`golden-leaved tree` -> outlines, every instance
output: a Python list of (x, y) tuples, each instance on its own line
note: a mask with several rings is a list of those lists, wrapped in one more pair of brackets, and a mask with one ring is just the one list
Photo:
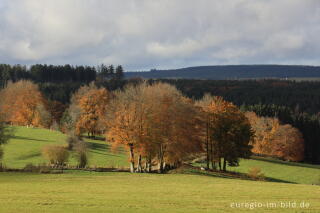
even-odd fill
[(106, 136), (107, 140), (112, 141), (114, 148), (120, 145), (123, 145), (128, 148), (129, 152), (130, 171), (133, 172), (135, 171), (135, 162), (134, 155), (136, 150), (140, 149), (142, 142), (147, 136), (145, 132), (146, 130), (146, 115), (145, 102), (142, 94), (144, 89), (142, 85), (136, 86), (128, 86), (122, 91), (116, 91), (115, 96), (110, 105), (110, 110), (108, 114), (107, 120), (108, 128)]
[(302, 161), (304, 157), (304, 142), (303, 137), (299, 130), (295, 128), (288, 124), (280, 124), (279, 120), (275, 118), (261, 117), (257, 116), (254, 112), (246, 112), (246, 116), (249, 120), (252, 126), (255, 131), (255, 142), (253, 146), (252, 152), (256, 154), (268, 156), (272, 156), (280, 158), (285, 160), (296, 161)]
[(239, 158), (245, 158), (251, 156), (251, 143), (253, 140), (254, 133), (248, 120), (242, 112), (233, 104), (224, 100), (220, 97), (214, 97), (207, 95), (196, 104), (202, 108), (204, 125), (203, 131), (205, 136), (204, 139), (205, 148), (207, 155), (207, 166), (209, 169), (209, 162), (211, 162), (214, 169), (218, 162), (219, 169), (226, 171), (227, 162), (230, 166), (238, 165)]
[(93, 137), (98, 133), (100, 133), (105, 130), (105, 116), (108, 104), (110, 100), (110, 94), (106, 89), (102, 88), (100, 89), (91, 89), (78, 99), (78, 106), (80, 110), (79, 117), (76, 124), (76, 132), (79, 134), (86, 132)]
[(157, 83), (148, 87), (148, 91), (147, 100), (152, 100), (152, 108), (149, 119), (153, 139), (152, 141), (157, 154), (158, 170), (162, 172), (166, 164), (173, 165), (178, 165), (187, 157), (192, 153), (196, 153), (202, 150), (201, 144), (200, 131), (201, 133), (198, 109), (191, 100), (183, 96), (175, 87), (168, 84), (161, 83)]
[(76, 133), (76, 126), (80, 116), (81, 112), (81, 110), (79, 104), (80, 99), (92, 90), (96, 90), (98, 89), (93, 82), (88, 85), (81, 86), (71, 97), (69, 106), (68, 107), (64, 112), (62, 116), (60, 124), (62, 132), (66, 133), (71, 134), (71, 135)]
[(176, 88), (170, 85), (162, 83), (158, 83), (151, 85), (144, 83), (140, 84), (127, 86), (123, 91), (117, 91), (113, 100), (108, 124), (107, 139), (113, 142), (115, 146), (122, 144), (129, 148), (130, 156), (130, 167), (132, 172), (135, 171), (135, 155), (138, 155), (137, 166), (137, 172), (143, 171), (141, 163), (143, 158), (145, 162), (145, 170), (150, 172), (152, 163), (157, 163), (159, 172), (163, 172), (167, 165), (176, 165), (182, 162), (184, 158), (192, 153), (200, 151), (199, 129), (197, 122), (197, 110), (191, 101), (183, 96)]
[(50, 126), (51, 118), (44, 119), (39, 117), (45, 114), (48, 118), (50, 116), (46, 108), (46, 101), (43, 96), (39, 90), (38, 86), (30, 81), (23, 80), (15, 83), (9, 83), (6, 88), (1, 91), (1, 96), (3, 99), (0, 108), (4, 115), (4, 120), (13, 124), (17, 125), (46, 127)]

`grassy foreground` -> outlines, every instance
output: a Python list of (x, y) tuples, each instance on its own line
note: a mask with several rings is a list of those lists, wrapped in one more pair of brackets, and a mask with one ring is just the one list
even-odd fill
[[(63, 174), (42, 174), (16, 173), (0, 173), (0, 212), (149, 212), (256, 212), (320, 212), (320, 187), (310, 185), (261, 182), (192, 175), (172, 174), (161, 175), (155, 174), (104, 173), (74, 172)], [(285, 204), (296, 202), (297, 207), (280, 207)], [(308, 208), (303, 208), (299, 206), (302, 202), (310, 204)], [(237, 208), (235, 203), (239, 203), (242, 207)], [(259, 204), (265, 207), (254, 207)]]

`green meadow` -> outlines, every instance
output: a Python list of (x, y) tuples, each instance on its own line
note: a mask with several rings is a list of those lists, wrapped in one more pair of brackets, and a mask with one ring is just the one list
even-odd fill
[[(14, 137), (10, 140), (8, 144), (4, 146), (4, 153), (5, 151), (3, 162), (7, 167), (12, 168), (23, 168), (26, 164), (31, 163), (36, 165), (48, 162), (42, 157), (41, 152), (42, 148), (47, 145), (54, 144), (66, 145), (65, 140), (67, 136), (58, 131), (54, 131), (46, 129), (32, 128), (20, 127), (16, 126), (12, 127), (14, 132)], [(123, 150), (120, 150), (113, 152), (112, 153), (110, 144), (105, 142), (106, 141), (98, 140), (86, 139), (88, 147), (89, 163), (90, 167), (118, 167), (127, 166), (127, 162), (128, 162), (126, 154)], [(77, 165), (76, 160), (72, 152), (69, 162), (70, 165)]]
[[(315, 165), (285, 162), (267, 158), (257, 158), (246, 160), (240, 160), (240, 167), (228, 167), (228, 170), (246, 174), (251, 167), (259, 167), (270, 181), (256, 181), (235, 179), (202, 172), (191, 172), (187, 174), (133, 174), (122, 172), (108, 172), (66, 171), (62, 174), (48, 174), (5, 172), (0, 173), (0, 212), (135, 212), (320, 212), (320, 186), (311, 184), (320, 183), (320, 167)], [(8, 168), (22, 168), (29, 163), (36, 165), (47, 162), (41, 155), (42, 147), (49, 144), (65, 144), (66, 136), (59, 132), (35, 128), (13, 127), (15, 135), (4, 148), (5, 152), (3, 163)], [(89, 151), (89, 167), (127, 167), (127, 157), (125, 151), (111, 152), (111, 145), (101, 140), (87, 140)], [(71, 156), (69, 165), (76, 165), (75, 157)]]
[[(66, 136), (60, 132), (44, 129), (20, 127), (13, 127), (14, 132), (14, 136), (7, 145), (3, 146), (5, 152), (3, 161), (4, 165), (10, 168), (22, 168), (27, 164), (31, 163), (36, 165), (48, 162), (41, 155), (42, 147), (51, 144), (55, 144), (66, 145), (65, 140)], [(269, 158), (263, 158), (253, 157), (253, 159), (241, 159), (239, 167), (228, 167), (228, 171), (233, 171), (241, 173), (247, 173), (250, 168), (254, 167), (258, 167), (261, 169), (265, 176), (275, 181), (292, 183), (313, 184), (320, 182), (320, 165), (315, 165), (282, 161)], [(121, 149), (114, 151), (111, 150), (111, 144), (101, 140), (85, 139), (88, 145), (89, 161), (89, 167), (114, 167), (119, 168), (124, 167), (128, 167), (128, 159), (125, 150)], [(72, 153), (69, 162), (70, 165), (76, 165), (77, 161)]]

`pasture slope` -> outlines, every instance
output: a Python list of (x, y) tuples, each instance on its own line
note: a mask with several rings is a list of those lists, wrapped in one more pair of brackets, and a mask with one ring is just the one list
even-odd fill
[[(12, 127), (14, 132), (14, 136), (4, 148), (5, 153), (3, 161), (6, 166), (10, 168), (23, 168), (26, 164), (31, 163), (36, 165), (43, 163), (47, 163), (45, 159), (41, 155), (41, 151), (43, 147), (47, 145), (52, 144), (66, 145), (65, 140), (67, 136), (58, 131), (54, 131), (46, 129), (20, 127), (16, 126)], [(116, 167), (127, 166), (128, 161), (126, 155), (123, 150), (118, 150), (120, 151), (114, 153), (110, 151), (111, 148), (109, 143), (101, 140), (96, 140), (86, 139), (88, 145), (89, 151), (90, 166), (104, 167), (108, 167), (112, 166)], [(73, 154), (70, 159), (69, 164), (76, 165), (76, 161)]]

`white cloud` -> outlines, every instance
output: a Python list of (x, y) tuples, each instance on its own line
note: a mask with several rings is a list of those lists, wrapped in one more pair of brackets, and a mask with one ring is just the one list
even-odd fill
[(54, 63), (89, 64), (94, 65), (102, 62), (107, 63), (123, 64), (127, 69), (162, 68), (226, 63), (231, 64), (269, 63), (320, 64), (320, 0), (261, 0), (257, 1), (249, 0), (160, 0), (67, 0), (40, 0), (0, 0), (0, 63)]

